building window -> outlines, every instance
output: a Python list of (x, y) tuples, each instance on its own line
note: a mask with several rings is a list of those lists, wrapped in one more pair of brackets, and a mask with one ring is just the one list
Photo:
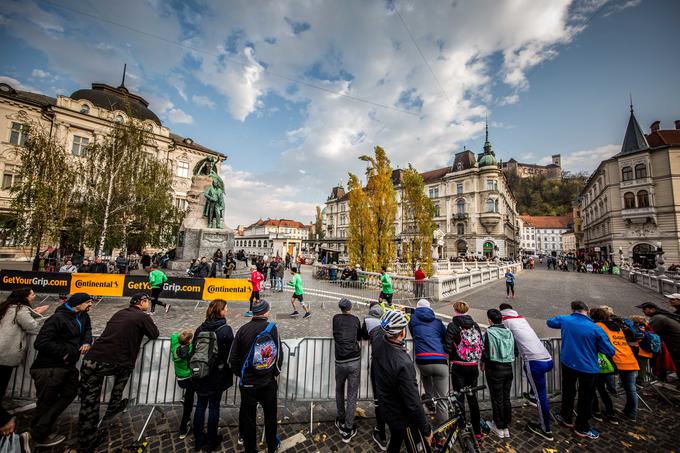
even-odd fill
[(649, 196), (647, 191), (642, 190), (637, 193), (637, 205), (639, 208), (648, 207), (650, 206)]
[(80, 156), (84, 155), (85, 149), (89, 143), (89, 139), (85, 137), (74, 135), (73, 139), (72, 150), (72, 154), (75, 156)]
[(433, 188), (430, 188), (429, 191), (429, 198), (438, 198), (439, 196), (439, 188), (437, 187)]
[(189, 162), (179, 161), (177, 163), (177, 176), (187, 178), (189, 177)]
[(457, 214), (465, 214), (465, 204), (464, 200), (459, 200), (457, 203)]
[(642, 164), (637, 164), (635, 167), (635, 177), (636, 179), (640, 179), (647, 178), (647, 170), (646, 165)]
[(456, 193), (459, 195), (463, 194), (463, 184), (461, 183), (457, 183), (456, 189)]
[(88, 105), (86, 104), (82, 104), (81, 106), (80, 113), (84, 114), (88, 114), (90, 111), (90, 109)]
[(10, 189), (19, 182), (19, 171), (20, 167), (18, 165), (6, 164), (5, 163), (2, 184), (2, 189), (6, 190)]
[(624, 208), (627, 209), (634, 209), (635, 207), (635, 196), (632, 192), (628, 192), (624, 194)]
[(115, 118), (115, 122), (121, 124), (125, 121), (124, 120), (123, 116), (119, 114)]
[(486, 212), (495, 212), (495, 203), (493, 199), (489, 198), (486, 202)]
[(434, 215), (435, 217), (439, 217), (440, 215), (440, 207), (437, 203), (435, 206), (434, 204)]
[(346, 216), (345, 214), (341, 214), (340, 217), (340, 225), (345, 225), (346, 223)]
[(267, 240), (263, 240), (263, 247), (265, 247), (266, 249), (267, 245)]
[(486, 184), (486, 190), (497, 190), (497, 183), (496, 181), (491, 179), (487, 179)]
[(624, 181), (628, 181), (633, 179), (633, 171), (631, 167), (624, 167), (622, 170), (622, 180)]
[(183, 211), (187, 209), (188, 207), (188, 202), (186, 199), (180, 198), (176, 198), (175, 201), (175, 205), (178, 209)]
[(10, 144), (20, 146), (24, 146), (26, 141), (26, 127), (20, 123), (12, 122), (11, 127), (10, 140)]
[(465, 231), (464, 230), (465, 228), (463, 223), (458, 223), (457, 226), (457, 234), (460, 235), (464, 235)]

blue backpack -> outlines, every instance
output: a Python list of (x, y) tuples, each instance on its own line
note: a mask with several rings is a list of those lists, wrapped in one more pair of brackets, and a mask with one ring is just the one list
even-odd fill
[(661, 349), (661, 340), (659, 335), (649, 332), (644, 332), (644, 336), (640, 342), (639, 341), (639, 346), (643, 349), (652, 353), (658, 353)]
[(244, 373), (246, 369), (251, 368), (255, 374), (267, 374), (277, 363), (278, 356), (280, 352), (278, 345), (272, 333), (275, 323), (269, 322), (264, 330), (256, 336), (250, 349), (244, 361), (240, 375), (241, 385), (243, 384)]

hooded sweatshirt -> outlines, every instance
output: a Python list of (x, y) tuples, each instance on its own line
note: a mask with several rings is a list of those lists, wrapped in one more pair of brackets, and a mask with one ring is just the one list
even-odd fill
[(510, 309), (506, 309), (501, 311), (503, 323), (512, 333), (518, 348), (520, 355), (524, 361), (544, 361), (551, 360), (551, 356), (541, 340), (538, 337), (525, 318), (519, 315), (515, 310)]
[(415, 345), (415, 360), (416, 364), (447, 364), (448, 355), (444, 349), (444, 342), (446, 338), (446, 329), (441, 320), (437, 319), (432, 309), (425, 307), (416, 308), (410, 321), (409, 326)]
[(486, 331), (484, 338), (484, 347), (483, 359), (486, 364), (493, 362), (505, 364), (511, 364), (514, 360), (514, 339), (511, 331), (501, 324), (492, 324)]
[(477, 366), (478, 362), (463, 362), (459, 356), (457, 350), (457, 346), (461, 340), (461, 331), (464, 329), (474, 329), (478, 332), (481, 342), (482, 334), (478, 324), (468, 315), (464, 315), (456, 314), (447, 327), (444, 346), (445, 350), (449, 355), (450, 363), (466, 366)]
[(368, 315), (364, 318), (364, 322), (362, 328), (364, 338), (372, 339), (376, 332), (375, 329), (376, 327), (380, 327), (380, 320), (383, 313), (382, 307), (378, 303), (369, 308)]
[(76, 312), (67, 304), (63, 304), (58, 307), (53, 315), (46, 320), (33, 345), (38, 352), (32, 368), (70, 368), (75, 367), (80, 357), (80, 346), (92, 344), (91, 324), (89, 314), (85, 312)]

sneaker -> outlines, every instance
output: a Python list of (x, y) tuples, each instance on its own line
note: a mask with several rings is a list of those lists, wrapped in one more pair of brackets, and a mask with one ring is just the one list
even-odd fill
[(354, 427), (350, 427), (347, 431), (341, 432), (342, 440), (345, 443), (349, 443), (352, 438), (357, 434), (357, 429)]
[(489, 420), (488, 424), (491, 432), (498, 436), (500, 439), (504, 438), (504, 430), (502, 429), (497, 428), (494, 422)]
[(522, 396), (528, 403), (529, 404), (535, 407), (537, 407), (537, 401), (536, 397), (527, 392), (523, 392), (522, 395)]
[(243, 445), (243, 439), (240, 434), (238, 435), (237, 444), (239, 445)]
[(52, 433), (47, 438), (40, 442), (36, 442), (35, 447), (52, 447), (57, 445), (63, 442), (66, 438), (66, 436), (60, 434)]
[(385, 438), (380, 433), (380, 432), (377, 427), (374, 427), (372, 434), (372, 436), (373, 440), (381, 451), (386, 451), (387, 449), (387, 442)]
[(22, 449), (21, 451), (24, 453), (31, 453), (31, 437), (30, 432), (26, 431), (22, 432), (19, 436), (20, 442)]
[(341, 434), (345, 432), (347, 432), (346, 431), (343, 420), (341, 419), (336, 417), (334, 423), (335, 426)]
[(588, 438), (592, 440), (594, 440), (598, 439), (600, 435), (599, 431), (591, 427), (588, 431), (584, 432), (578, 430), (574, 430), (574, 434), (575, 433), (577, 437), (584, 438)]
[(188, 424), (186, 427), (180, 428), (179, 433), (179, 439), (181, 440), (185, 439), (188, 435), (190, 431), (190, 428)]
[(291, 319), (292, 318), (295, 318), (299, 316), (299, 312), (296, 310), (294, 311), (290, 314)]
[(510, 433), (508, 428), (506, 428), (502, 431), (504, 432), (504, 437), (506, 438), (510, 438)]
[(115, 406), (110, 406), (108, 407), (103, 419), (105, 420), (110, 419), (127, 409), (128, 401), (130, 401), (126, 398), (124, 398)]
[(550, 431), (544, 431), (541, 426), (537, 423), (529, 422), (526, 426), (529, 431), (549, 441), (553, 441), (554, 440), (553, 433)]
[(613, 415), (604, 415), (603, 419), (610, 424), (615, 425), (619, 425), (619, 422), (617, 418)]
[(165, 307), (165, 313), (167, 314), (169, 312), (171, 305), (169, 304), (168, 303)]
[(252, 311), (247, 311), (244, 313), (244, 317), (253, 317), (253, 315)]
[(554, 416), (556, 421), (561, 425), (567, 428), (572, 429), (574, 428), (574, 424), (572, 422), (568, 422), (565, 418), (562, 417), (560, 413), (556, 413)]
[(475, 434), (474, 437), (476, 443), (480, 448), (482, 445), (482, 440), (483, 438), (481, 434)]
[(603, 415), (600, 413), (593, 413), (592, 416), (593, 419), (599, 422), (603, 422)]
[(307, 312), (303, 315), (303, 319), (311, 317), (311, 312)]

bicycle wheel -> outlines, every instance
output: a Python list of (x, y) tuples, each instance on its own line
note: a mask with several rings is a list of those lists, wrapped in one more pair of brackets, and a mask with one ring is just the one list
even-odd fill
[(459, 438), (459, 442), (461, 446), (462, 453), (479, 453), (479, 449), (477, 444), (473, 439), (470, 433), (462, 433)]

